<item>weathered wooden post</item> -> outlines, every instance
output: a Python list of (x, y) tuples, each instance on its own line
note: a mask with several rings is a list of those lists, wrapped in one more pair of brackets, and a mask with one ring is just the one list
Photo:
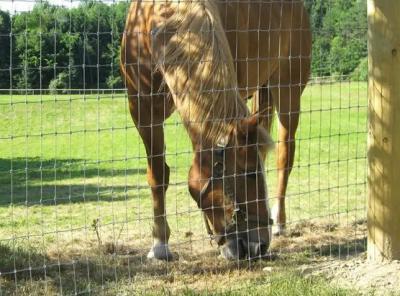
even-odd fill
[(368, 0), (369, 72), (369, 119), (368, 160), (369, 164), (368, 187), (368, 258), (372, 260), (395, 259), (400, 259), (400, 0)]

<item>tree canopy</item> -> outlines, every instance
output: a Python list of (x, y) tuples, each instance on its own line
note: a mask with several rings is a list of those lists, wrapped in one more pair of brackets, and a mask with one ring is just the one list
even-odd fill
[[(42, 2), (35, 5), (32, 11), (18, 13), (14, 15), (0, 11), (0, 89), (49, 89), (118, 88), (123, 87), (119, 72), (119, 48), (129, 2), (120, 2), (109, 5), (101, 2), (85, 0), (78, 7), (69, 9)], [(313, 36), (313, 49), (312, 72), (314, 76), (349, 75), (356, 79), (365, 79), (366, 74), (367, 38), (366, 0), (305, 0), (306, 6), (310, 13)]]
[(356, 79), (366, 79), (366, 73), (360, 73), (360, 71), (366, 72), (367, 42), (367, 4), (366, 0), (305, 0), (306, 7), (309, 11), (311, 19), (311, 26), (313, 34), (313, 49), (312, 70), (313, 76), (350, 75), (359, 73), (360, 77), (352, 76)]

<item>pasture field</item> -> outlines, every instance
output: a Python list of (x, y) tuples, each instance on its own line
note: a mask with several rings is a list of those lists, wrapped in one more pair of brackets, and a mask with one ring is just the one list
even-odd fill
[[(267, 291), (276, 295), (302, 294), (307, 295), (326, 295), (357, 294), (357, 292), (334, 287), (321, 277), (303, 277), (297, 270), (298, 266), (312, 260), (345, 257), (365, 251), (366, 175), (366, 142), (367, 84), (362, 82), (335, 82), (308, 86), (302, 98), (302, 112), (298, 134), (296, 159), (288, 190), (287, 211), (289, 222), (289, 236), (274, 240), (271, 250), (279, 255), (276, 261), (239, 262), (227, 263), (219, 259), (215, 244), (211, 247), (200, 212), (188, 193), (186, 182), (192, 156), (190, 143), (178, 115), (174, 114), (165, 124), (168, 163), (171, 169), (170, 186), (167, 193), (168, 217), (171, 230), (171, 249), (180, 259), (171, 263), (150, 262), (145, 258), (151, 243), (152, 216), (150, 191), (146, 181), (146, 156), (144, 148), (130, 118), (125, 94), (90, 95), (0, 95), (0, 294), (83, 294), (87, 293), (113, 295), (181, 293), (187, 295), (200, 295), (217, 292), (223, 295), (237, 295), (244, 288), (256, 295), (263, 295)], [(273, 206), (276, 183), (275, 154), (270, 153), (266, 165), (270, 202)], [(272, 134), (276, 140), (276, 122)], [(262, 271), (265, 267), (272, 268), (271, 272)]]

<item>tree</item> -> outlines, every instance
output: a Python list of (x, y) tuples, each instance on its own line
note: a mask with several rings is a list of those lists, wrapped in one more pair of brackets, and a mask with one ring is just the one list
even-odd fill
[(333, 1), (321, 0), (306, 0), (305, 4), (310, 14), (311, 20), (311, 27), (313, 34), (313, 48), (312, 71), (313, 75), (318, 76), (326, 76), (334, 74), (343, 75), (351, 74), (365, 58), (367, 54), (367, 12), (365, 0), (337, 0)]
[(0, 10), (0, 45), (1, 43), (0, 50), (0, 88), (5, 89), (10, 88), (10, 48), (10, 36), (11, 28), (10, 15), (6, 12)]
[(367, 55), (367, 14), (366, 1), (356, 0), (351, 1), (345, 0), (338, 0), (332, 5), (332, 9), (328, 11), (324, 25), (325, 25), (327, 29), (333, 33), (331, 44), (329, 63), (331, 66), (331, 74), (347, 75), (352, 73), (360, 63), (363, 58)]
[[(15, 14), (11, 17), (8, 13), (0, 11), (0, 88), (38, 88), (45, 89), (50, 88), (54, 91), (60, 88), (123, 88), (119, 70), (120, 43), (124, 28), (126, 16), (129, 6), (129, 2), (118, 2), (110, 5), (92, 0), (85, 0), (78, 7), (70, 9), (55, 6), (43, 1), (37, 3), (32, 11)], [(313, 76), (346, 75), (351, 74), (351, 77), (365, 77), (366, 59), (367, 53), (366, 0), (305, 0), (306, 7), (311, 17), (311, 29), (313, 33), (313, 45), (312, 72)], [(10, 65), (12, 70), (10, 75)]]

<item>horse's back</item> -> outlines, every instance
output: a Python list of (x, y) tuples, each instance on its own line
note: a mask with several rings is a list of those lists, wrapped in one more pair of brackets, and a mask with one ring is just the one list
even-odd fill
[(225, 26), (226, 32), (236, 66), (239, 87), (244, 97), (251, 95), (258, 87), (263, 85), (269, 80), (272, 75), (278, 71), (282, 71), (282, 77), (285, 73), (286, 59), (299, 56), (309, 59), (311, 52), (311, 35), (308, 15), (302, 2), (298, 1), (250, 1), (236, 2), (224, 1), (219, 4), (221, 16)]
[[(288, 71), (287, 60), (294, 57), (310, 58), (311, 50), (311, 36), (308, 15), (302, 2), (296, 0), (290, 1), (229, 1), (217, 1), (219, 10), (236, 68), (239, 89), (243, 97), (248, 97), (259, 87), (267, 83), (273, 74), (280, 70), (284, 81), (284, 73)], [(133, 84), (139, 93), (151, 94), (162, 85), (162, 75), (156, 70), (151, 53), (151, 30), (174, 13), (175, 6), (163, 1), (137, 1), (132, 3), (128, 15), (121, 53), (121, 61), (124, 74), (129, 83)], [(304, 74), (298, 74), (308, 76), (309, 69), (303, 69)]]

